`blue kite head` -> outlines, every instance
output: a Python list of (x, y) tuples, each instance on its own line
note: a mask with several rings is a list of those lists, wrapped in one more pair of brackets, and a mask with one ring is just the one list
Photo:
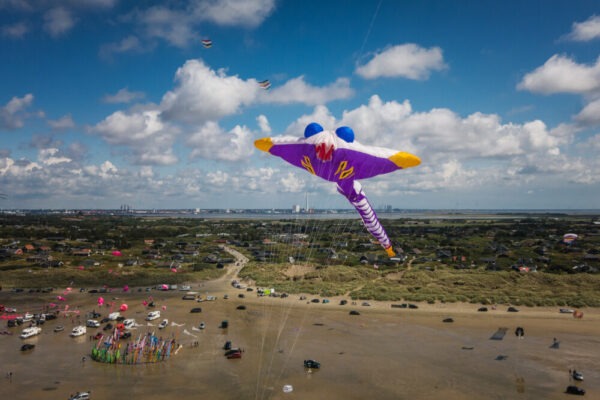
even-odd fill
[(324, 130), (322, 126), (316, 122), (312, 122), (306, 126), (304, 133), (304, 137), (307, 138), (319, 133), (323, 131)]
[(345, 141), (351, 144), (354, 140), (354, 134), (353, 130), (349, 127), (345, 126), (343, 126), (336, 129), (336, 135)]

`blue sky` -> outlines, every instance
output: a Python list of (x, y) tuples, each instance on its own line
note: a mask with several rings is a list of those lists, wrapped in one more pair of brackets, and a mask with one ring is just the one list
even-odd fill
[[(421, 166), (361, 182), (374, 206), (388, 204), (398, 208), (467, 209), (597, 209), (600, 196), (600, 13), (595, 1), (460, 1), (332, 0), (328, 1), (236, 0), (151, 1), (101, 0), (0, 0), (0, 187), (2, 208), (119, 208), (123, 203), (135, 208), (286, 208), (303, 203), (307, 192), (313, 207), (349, 207), (330, 185), (253, 148), (255, 138), (282, 135), (302, 136), (305, 124), (316, 120), (328, 130), (344, 125), (352, 127), (360, 143), (412, 152), (422, 158)], [(257, 82), (269, 79), (271, 89), (263, 90)], [(203, 48), (201, 39), (212, 39), (213, 47)]]

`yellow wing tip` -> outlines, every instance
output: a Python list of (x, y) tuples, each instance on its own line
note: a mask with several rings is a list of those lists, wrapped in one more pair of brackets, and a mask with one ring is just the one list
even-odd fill
[(399, 167), (403, 169), (418, 166), (421, 162), (420, 158), (412, 154), (405, 152), (399, 152), (389, 157), (390, 162), (391, 161)]
[(254, 142), (255, 147), (262, 151), (269, 152), (270, 149), (273, 145), (271, 138), (266, 137), (268, 138), (264, 138), (258, 139)]

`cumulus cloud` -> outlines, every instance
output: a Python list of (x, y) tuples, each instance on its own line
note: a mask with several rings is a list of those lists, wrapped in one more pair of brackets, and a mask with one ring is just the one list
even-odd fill
[(196, 36), (193, 27), (192, 21), (190, 18), (189, 11), (184, 9), (176, 10), (161, 6), (154, 6), (137, 13), (137, 22), (142, 28), (146, 36), (150, 38), (159, 38), (164, 40), (170, 44), (177, 47), (186, 47)]
[(207, 1), (198, 1), (194, 11), (195, 16), (204, 20), (210, 21), (218, 25), (231, 26), (240, 26), (254, 27), (259, 25), (275, 10), (275, 0), (209, 0)]
[(25, 111), (31, 106), (35, 97), (31, 94), (27, 94), (21, 98), (17, 97), (13, 97), (4, 107), (0, 108), (0, 129), (14, 130), (23, 127), (23, 120), (30, 115)]
[(290, 80), (272, 90), (260, 99), (262, 101), (268, 103), (288, 104), (293, 103), (302, 103), (308, 105), (313, 105), (324, 104), (332, 100), (345, 99), (350, 98), (354, 93), (350, 86), (349, 80), (345, 78), (339, 78), (333, 83), (329, 85), (321, 87), (316, 87), (306, 83), (303, 76), (301, 76)]
[(110, 115), (91, 129), (92, 133), (97, 134), (108, 143), (115, 146), (123, 146), (127, 148), (133, 163), (141, 165), (167, 165), (174, 164), (179, 159), (173, 154), (172, 145), (180, 129), (161, 120), (158, 109), (147, 109), (128, 112), (118, 111)]
[(260, 129), (261, 133), (266, 134), (272, 133), (271, 132), (271, 128), (269, 124), (269, 122), (266, 116), (261, 114), (256, 119)]
[(62, 7), (57, 7), (49, 10), (44, 14), (44, 30), (54, 37), (57, 37), (65, 34), (74, 27), (76, 21), (70, 10), (66, 9)]
[(153, 6), (146, 9), (140, 9), (131, 14), (129, 20), (134, 22), (145, 39), (157, 39), (162, 40), (175, 47), (183, 48), (188, 46), (199, 39), (198, 30), (201, 22), (209, 22), (217, 25), (253, 28), (261, 24), (275, 10), (275, 0), (198, 0), (190, 2), (174, 3), (167, 5)]
[(575, 116), (575, 120), (579, 123), (585, 126), (596, 126), (600, 125), (600, 98), (590, 102)]
[(600, 91), (600, 59), (599, 57), (593, 65), (585, 65), (579, 64), (567, 56), (561, 55), (554, 55), (542, 65), (531, 72), (526, 74), (516, 87), (520, 90), (526, 90), (537, 93), (546, 94), (565, 93), (586, 94)]
[(49, 148), (45, 149), (40, 149), (39, 152), (38, 158), (41, 163), (47, 165), (51, 165), (63, 163), (67, 163), (72, 161), (71, 159), (65, 156), (59, 155), (59, 148)]
[(428, 78), (432, 71), (438, 71), (446, 68), (443, 58), (442, 50), (438, 47), (433, 47), (429, 49), (423, 48), (415, 44), (409, 43), (410, 44), (396, 45), (378, 53), (366, 64), (358, 67), (355, 72), (360, 76), (366, 79), (374, 79), (382, 77), (399, 77), (416, 80), (424, 80)]
[(56, 120), (48, 120), (47, 122), (51, 127), (54, 130), (63, 130), (70, 129), (75, 127), (75, 124), (70, 114), (68, 114)]
[(108, 94), (103, 97), (103, 102), (108, 103), (128, 103), (132, 102), (136, 100), (142, 99), (146, 96), (143, 92), (135, 91), (129, 91), (127, 87), (118, 90), (115, 94), (110, 95)]
[(207, 122), (200, 130), (190, 135), (186, 141), (187, 145), (192, 148), (190, 155), (191, 158), (197, 158), (212, 159), (228, 161), (237, 161), (245, 159), (253, 152), (252, 134), (246, 127), (236, 126), (228, 132), (224, 132), (222, 128), (215, 122)]
[(139, 53), (146, 51), (144, 47), (136, 36), (130, 35), (117, 42), (108, 43), (104, 44), (100, 47), (99, 54), (100, 57), (106, 60), (112, 60), (112, 58), (115, 54), (126, 53), (132, 52)]
[[(363, 144), (384, 147), (414, 153), (423, 160), (419, 167), (401, 173), (385, 175), (365, 183), (369, 193), (384, 196), (403, 196), (437, 190), (476, 190), (480, 187), (494, 185), (501, 187), (524, 184), (523, 175), (534, 181), (538, 176), (534, 174), (528, 175), (524, 172), (534, 170), (545, 171), (546, 177), (553, 176), (559, 181), (567, 178), (566, 172), (559, 167), (561, 162), (569, 164), (569, 174), (581, 180), (589, 177), (583, 170), (589, 167), (589, 162), (570, 162), (561, 149), (572, 142), (578, 128), (568, 125), (562, 125), (550, 130), (543, 121), (534, 120), (519, 124), (503, 123), (499, 115), (476, 112), (466, 116), (461, 116), (449, 109), (440, 108), (427, 111), (414, 111), (408, 99), (402, 102), (392, 101), (383, 102), (378, 96), (372, 96), (367, 104), (343, 112), (341, 119), (334, 118), (325, 106), (316, 107), (311, 114), (301, 116), (286, 129), (286, 133), (299, 137), (307, 123), (318, 120), (327, 130), (344, 125), (350, 126), (354, 129), (357, 141)], [(552, 170), (546, 165), (551, 160), (555, 160), (557, 168)], [(271, 179), (272, 185), (283, 185), (279, 180)]]
[(221, 69), (216, 72), (199, 60), (190, 60), (177, 70), (175, 79), (177, 83), (177, 87), (163, 96), (161, 106), (163, 110), (163, 117), (169, 120), (178, 120), (193, 123), (201, 123), (211, 120), (217, 120), (225, 116), (233, 114), (239, 111), (240, 107), (253, 103), (260, 89), (256, 81), (252, 79), (246, 81), (236, 76), (227, 76), (225, 70)]
[(584, 22), (577, 22), (573, 23), (571, 32), (565, 37), (568, 40), (583, 42), (585, 41), (589, 41), (600, 38), (600, 16), (593, 15)]

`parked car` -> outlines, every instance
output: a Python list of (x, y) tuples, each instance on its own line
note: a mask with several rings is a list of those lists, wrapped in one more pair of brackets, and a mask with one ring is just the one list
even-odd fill
[(20, 351), (26, 351), (31, 350), (36, 347), (35, 346), (34, 344), (23, 344), (21, 347)]
[(314, 360), (310, 359), (306, 360), (304, 360), (304, 366), (305, 368), (318, 369), (320, 368), (320, 363)]
[(88, 327), (95, 328), (100, 327), (100, 322), (97, 321), (92, 319), (88, 319), (90, 320), (87, 320), (86, 325)]
[(242, 358), (242, 352), (239, 350), (238, 350), (226, 355), (227, 359), (238, 359)]
[(244, 305), (240, 305), (235, 309), (240, 310), (246, 310), (246, 306)]
[(92, 392), (77, 392), (77, 393), (69, 398), (69, 400), (89, 400), (90, 398), (90, 393)]
[(348, 313), (351, 315), (360, 315), (360, 312), (356, 310), (352, 310)]
[(189, 311), (192, 313), (198, 313), (202, 312), (202, 309), (199, 307), (195, 307), (197, 308), (193, 308)]
[(574, 385), (569, 385), (566, 389), (565, 393), (569, 394), (580, 395), (585, 395), (585, 391), (584, 389)]

